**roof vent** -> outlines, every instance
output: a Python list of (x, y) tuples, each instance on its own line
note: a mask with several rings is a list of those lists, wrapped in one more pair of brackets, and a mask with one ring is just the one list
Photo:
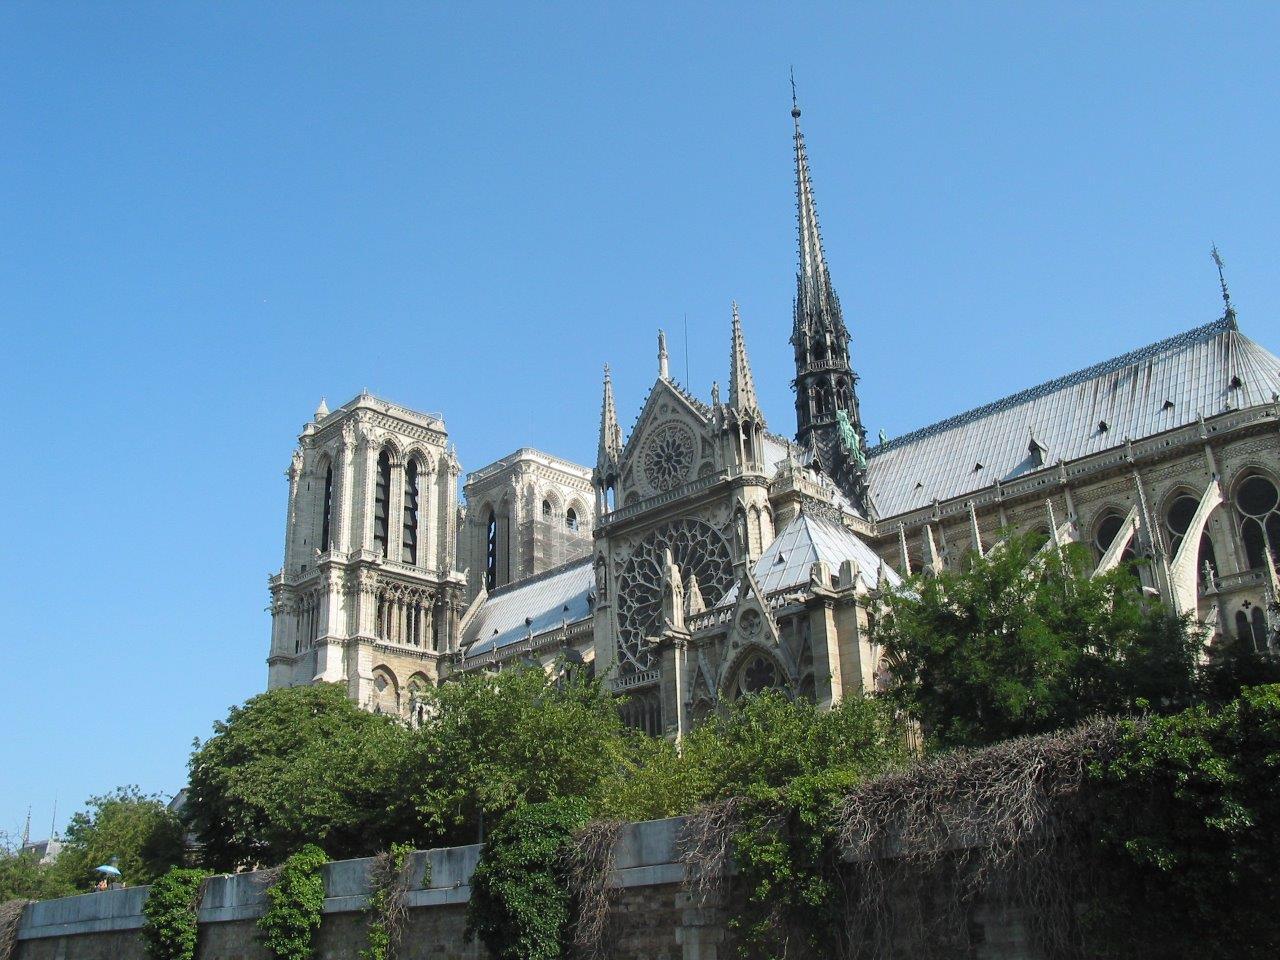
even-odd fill
[(1173, 409), (1175, 405), (1172, 400), (1166, 399), (1163, 404), (1161, 409), (1165, 411)]
[(918, 490), (923, 489), (923, 483), (921, 482), (917, 482), (916, 486), (915, 484), (915, 489)]
[(1044, 455), (1047, 449), (1040, 444), (1033, 436), (1028, 447), (1028, 451), (1032, 462), (1035, 466), (1042, 466), (1044, 463)]
[(975, 463), (973, 470), (975, 472), (979, 471), (983, 469), (983, 465), (980, 461)]
[(1106, 420), (1100, 420), (1098, 424), (1098, 431), (1103, 434), (1109, 430), (1109, 425)]
[(1233, 375), (1229, 385), (1231, 389), (1238, 389), (1243, 386), (1243, 382), (1238, 375)]
[(787, 555), (785, 551), (779, 551), (775, 559), (774, 564), (777, 565), (784, 565), (787, 559)]

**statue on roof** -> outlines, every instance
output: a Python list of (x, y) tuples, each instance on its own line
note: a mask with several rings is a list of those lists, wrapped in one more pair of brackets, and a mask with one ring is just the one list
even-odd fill
[(837, 410), (837, 428), (840, 445), (859, 471), (866, 468), (866, 457), (861, 447), (861, 443), (857, 433), (854, 429), (845, 410)]

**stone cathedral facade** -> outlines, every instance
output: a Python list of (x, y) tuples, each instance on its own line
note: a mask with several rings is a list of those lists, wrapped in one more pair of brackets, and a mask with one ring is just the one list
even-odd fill
[[(420, 692), (458, 672), (528, 664), (585, 666), (625, 696), (626, 721), (654, 733), (679, 733), (728, 700), (771, 687), (827, 705), (876, 687), (881, 656), (867, 633), (875, 598), (910, 574), (944, 569), (1016, 532), (1039, 530), (1052, 542), (1083, 541), (1094, 550), (1099, 572), (1140, 556), (1145, 587), (1175, 610), (1195, 614), (1214, 644), (1227, 635), (1276, 654), (1280, 614), (1280, 359), (1242, 333), (1224, 281), (1222, 318), (893, 439), (868, 440), (858, 399), (851, 336), (825, 259), (799, 108), (792, 105), (799, 255), (789, 346), (795, 359), (795, 421), (772, 431), (758, 400), (738, 306), (727, 316), (727, 388), (700, 399), (671, 377), (664, 338), (659, 333), (657, 375), (629, 437), (622, 434), (609, 370), (605, 369), (597, 460), (592, 468), (526, 447), (468, 475), (459, 501), (460, 463), (440, 415), (416, 412), (365, 394), (331, 412), (323, 403), (302, 431), (290, 466), (284, 566), (270, 578), (272, 625), (268, 686), (338, 681), (365, 707), (414, 719)], [(769, 349), (783, 349), (783, 325), (758, 320)]]

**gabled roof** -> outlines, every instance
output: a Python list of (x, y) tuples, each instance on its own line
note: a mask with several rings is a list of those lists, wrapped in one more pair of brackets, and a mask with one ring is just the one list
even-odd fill
[(468, 656), (489, 652), (527, 637), (586, 619), (592, 614), (588, 598), (594, 586), (591, 557), (586, 557), (525, 580), (499, 588), (487, 596), (463, 628), (461, 646)]
[[(1234, 409), (1268, 403), (1280, 390), (1280, 359), (1240, 333), (1233, 319), (1226, 318), (1040, 385), (913, 432), (869, 450), (868, 477), (871, 493), (881, 519), (1009, 480), (1064, 460), (1069, 461), (1193, 423), (1202, 415), (1207, 418)], [(1038, 456), (1030, 449), (1033, 442), (1041, 449)]]
[[(820, 560), (826, 562), (834, 575), (845, 560), (855, 561), (860, 567), (859, 577), (868, 589), (876, 587), (881, 574), (881, 558), (855, 534), (841, 524), (801, 512), (779, 534), (753, 565), (752, 574), (764, 595), (809, 582), (813, 564)], [(730, 606), (737, 601), (738, 587), (736, 583), (716, 607)], [(902, 579), (886, 565), (884, 571), (885, 581), (890, 585), (897, 585)]]

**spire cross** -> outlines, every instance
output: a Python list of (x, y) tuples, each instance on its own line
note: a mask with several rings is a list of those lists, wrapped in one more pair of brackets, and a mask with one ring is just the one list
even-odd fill
[(790, 67), (790, 81), (793, 104), (793, 112), (798, 110), (798, 103), (794, 73), (794, 68)]
[(1225, 265), (1215, 244), (1211, 246), (1211, 256), (1216, 265), (1219, 277), (1221, 290), (1225, 308), (1225, 315), (1229, 317), (1233, 317), (1235, 312), (1231, 302), (1227, 283), (1225, 279), (1224, 269)]

